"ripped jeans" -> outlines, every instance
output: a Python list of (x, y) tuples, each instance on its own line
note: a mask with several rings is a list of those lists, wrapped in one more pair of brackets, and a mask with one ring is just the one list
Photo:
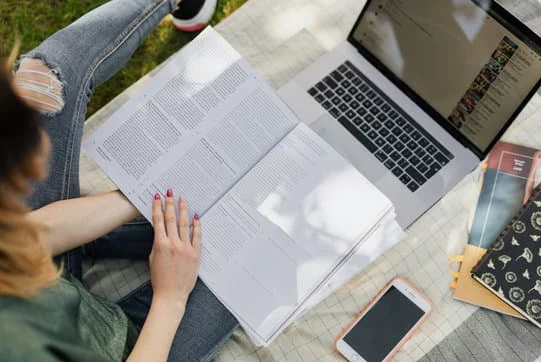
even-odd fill
[[(43, 126), (50, 138), (53, 146), (49, 176), (45, 182), (34, 184), (35, 192), (27, 201), (32, 208), (38, 208), (58, 200), (80, 197), (79, 174), (79, 163), (82, 135), (88, 101), (94, 89), (111, 77), (124, 66), (134, 52), (165, 15), (175, 7), (177, 0), (113, 0), (99, 7), (47, 39), (35, 49), (24, 55), (15, 68), (15, 84), (21, 97), (31, 106), (40, 111), (43, 117)], [(208, 361), (213, 357), (219, 345), (226, 341), (238, 324), (236, 320), (199, 279), (188, 301), (185, 315), (174, 339), (169, 356), (169, 362), (187, 361), (191, 362)], [(91, 243), (85, 250), (93, 257), (147, 258), (152, 246), (153, 230), (149, 223), (136, 220)], [(118, 303), (133, 323), (140, 329), (147, 315), (152, 297), (151, 283), (145, 283)], [(78, 249), (62, 255), (65, 269), (80, 278), (82, 251)]]

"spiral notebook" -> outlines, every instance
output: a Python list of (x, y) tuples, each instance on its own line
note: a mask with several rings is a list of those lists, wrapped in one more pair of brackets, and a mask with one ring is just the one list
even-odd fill
[(531, 198), (521, 209), (496, 240), (491, 249), (472, 271), (472, 276), (483, 285), (537, 326), (541, 328), (541, 186), (536, 188)]

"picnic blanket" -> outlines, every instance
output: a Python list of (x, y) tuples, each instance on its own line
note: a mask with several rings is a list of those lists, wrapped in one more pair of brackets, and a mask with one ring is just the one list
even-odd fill
[[(394, 361), (488, 361), (541, 361), (541, 330), (524, 321), (485, 310), (453, 300), (450, 285), (453, 268), (447, 261), (449, 255), (459, 254), (467, 242), (468, 219), (474, 210), (479, 188), (480, 173), (478, 169), (468, 176), (414, 224), (410, 228), (405, 239), (348, 283), (307, 313), (266, 348), (255, 348), (240, 328), (220, 351), (216, 360), (220, 362), (277, 361), (299, 362), (326, 361), (343, 361), (332, 349), (333, 339), (364, 305), (395, 275), (405, 276), (430, 297), (435, 305), (435, 310), (429, 319), (395, 357)], [(364, 0), (250, 0), (216, 28), (276, 89), (318, 56), (343, 41), (364, 5)], [(93, 292), (117, 300), (148, 279), (148, 266), (143, 262), (102, 260), (91, 265), (85, 274), (85, 281)], [(541, 97), (537, 94), (504, 136), (503, 140), (541, 149)], [(87, 156), (83, 154), (81, 164), (82, 191), (95, 194), (115, 187)], [(541, 30), (541, 3), (537, 0), (503, 0), (502, 3), (534, 30)], [(123, 93), (88, 120), (85, 130), (86, 136), (100, 124), (153, 74), (150, 74)]]

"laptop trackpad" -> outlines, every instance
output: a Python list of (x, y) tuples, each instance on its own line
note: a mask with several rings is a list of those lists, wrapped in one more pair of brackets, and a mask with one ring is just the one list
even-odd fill
[(366, 177), (370, 180), (375, 183), (389, 174), (385, 168), (379, 164), (379, 163), (360, 142), (343, 127), (338, 121), (334, 119), (328, 114), (324, 114), (309, 126), (331, 146), (351, 163)]

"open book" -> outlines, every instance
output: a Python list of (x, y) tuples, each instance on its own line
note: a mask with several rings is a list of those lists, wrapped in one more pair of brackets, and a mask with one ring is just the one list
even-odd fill
[(122, 107), (85, 142), (84, 148), (149, 221), (153, 196), (170, 188), (187, 200), (191, 212), (201, 214), (203, 237), (200, 277), (219, 299), (237, 318), (256, 344), (267, 344), (318, 296), (325, 295), (331, 278), (354, 256), (360, 244), (393, 219), (394, 210), (391, 202), (336, 151), (306, 126), (300, 123), (275, 92), (240, 56), (234, 49), (211, 28), (207, 28), (178, 54), (135, 96)]

